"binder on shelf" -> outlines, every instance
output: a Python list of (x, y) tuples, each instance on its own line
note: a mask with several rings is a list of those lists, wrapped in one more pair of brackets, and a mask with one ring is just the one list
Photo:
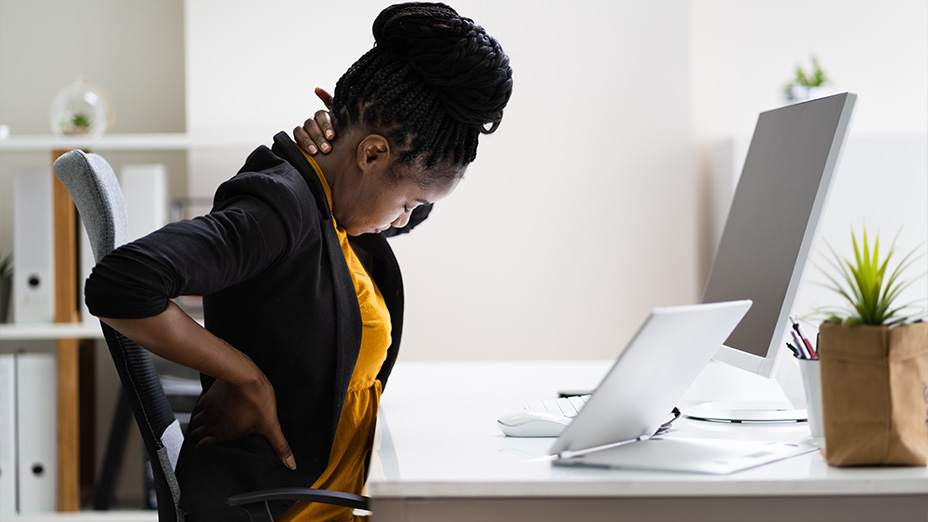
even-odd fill
[(0, 516), (13, 514), (17, 512), (16, 504), (17, 499), (16, 454), (15, 391), (15, 377), (14, 354), (0, 354)]
[(20, 514), (55, 511), (57, 499), (57, 484), (56, 367), (55, 355), (46, 353), (15, 354), (16, 390), (16, 434), (18, 442), (18, 508)]
[(96, 323), (97, 319), (91, 315), (84, 299), (84, 291), (86, 279), (88, 278), (95, 264), (93, 254), (88, 235), (82, 223), (79, 230), (78, 240), (79, 242), (77, 256), (79, 263), (78, 265), (79, 269), (77, 276), (78, 282), (78, 299), (81, 321), (85, 323)]
[(164, 226), (168, 221), (168, 202), (167, 171), (164, 164), (132, 164), (122, 166), (120, 178), (120, 183), (125, 200), (126, 206), (128, 226), (128, 240), (132, 241)]
[(13, 307), (14, 321), (18, 323), (46, 323), (54, 321), (55, 304), (52, 181), (52, 173), (43, 169), (27, 169), (16, 173), (14, 184), (14, 203), (13, 230), (14, 236), (13, 257)]
[[(128, 232), (127, 239), (131, 241), (139, 238), (167, 224), (168, 220), (168, 184), (166, 167), (162, 164), (131, 164), (123, 166), (120, 172), (120, 184), (126, 204)], [(86, 230), (82, 225), (80, 229), (78, 254), (79, 264), (78, 285), (81, 319), (85, 322), (95, 322), (96, 320), (89, 312), (83, 299), (84, 285), (95, 263)]]

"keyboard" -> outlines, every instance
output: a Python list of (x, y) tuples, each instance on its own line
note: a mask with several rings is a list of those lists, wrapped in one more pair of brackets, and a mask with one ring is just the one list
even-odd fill
[(536, 401), (532, 401), (524, 405), (524, 409), (531, 411), (546, 411), (564, 415), (570, 417), (575, 417), (583, 407), (589, 399), (591, 395), (579, 395), (577, 396), (562, 397), (560, 398)]

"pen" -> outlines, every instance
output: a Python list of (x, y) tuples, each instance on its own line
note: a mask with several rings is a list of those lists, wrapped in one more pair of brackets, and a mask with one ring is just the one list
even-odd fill
[(801, 337), (795, 329), (791, 329), (790, 332), (797, 347), (800, 352), (800, 359), (812, 359), (811, 355), (808, 351), (807, 347), (804, 343)]
[(786, 344), (787, 346), (796, 358), (802, 358), (802, 355), (800, 351), (794, 346), (791, 343), (787, 342)]
[(818, 356), (810, 341), (804, 336), (802, 331), (798, 322), (793, 322), (793, 327), (801, 340), (803, 345), (807, 348), (811, 359), (817, 359)]

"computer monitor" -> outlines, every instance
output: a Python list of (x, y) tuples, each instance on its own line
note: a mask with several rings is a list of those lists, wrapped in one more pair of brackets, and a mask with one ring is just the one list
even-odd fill
[(810, 250), (847, 137), (857, 100), (857, 94), (844, 93), (763, 112), (759, 116), (702, 298), (703, 303), (749, 299), (755, 303), (715, 356), (717, 360), (766, 377), (773, 377), (790, 327), (789, 316), (809, 260)]

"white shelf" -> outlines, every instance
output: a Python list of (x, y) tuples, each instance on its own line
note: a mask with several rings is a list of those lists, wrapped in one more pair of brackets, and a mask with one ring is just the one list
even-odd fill
[(183, 133), (125, 133), (123, 134), (109, 134), (98, 138), (82, 137), (60, 137), (49, 135), (14, 135), (0, 141), (0, 151), (21, 152), (79, 149), (91, 149), (95, 151), (148, 150), (194, 150), (252, 148), (263, 143), (270, 143), (272, 137), (265, 135), (260, 136), (239, 134), (233, 135), (195, 135)]
[(98, 321), (81, 323), (17, 323), (0, 325), (0, 340), (4, 341), (19, 340), (78, 339), (103, 339), (103, 334)]
[(3, 515), (0, 515), (0, 522), (107, 522), (157, 522), (158, 516), (157, 511), (95, 511), (61, 512)]

